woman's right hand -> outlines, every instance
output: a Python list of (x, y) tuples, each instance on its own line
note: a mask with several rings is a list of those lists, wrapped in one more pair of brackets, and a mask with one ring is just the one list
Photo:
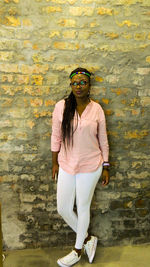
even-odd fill
[(56, 181), (56, 179), (58, 176), (59, 165), (57, 163), (53, 165), (52, 168), (52, 179)]

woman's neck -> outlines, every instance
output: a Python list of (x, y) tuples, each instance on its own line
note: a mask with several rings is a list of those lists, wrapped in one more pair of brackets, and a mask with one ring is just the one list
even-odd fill
[(89, 103), (90, 101), (90, 99), (86, 97), (87, 98), (76, 98), (77, 106), (83, 106)]

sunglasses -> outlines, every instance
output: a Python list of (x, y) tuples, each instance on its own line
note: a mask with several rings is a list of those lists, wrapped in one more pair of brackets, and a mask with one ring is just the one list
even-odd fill
[(81, 80), (83, 81), (70, 83), (70, 85), (76, 87), (77, 85), (84, 86), (88, 84), (88, 83), (89, 82), (85, 81)]

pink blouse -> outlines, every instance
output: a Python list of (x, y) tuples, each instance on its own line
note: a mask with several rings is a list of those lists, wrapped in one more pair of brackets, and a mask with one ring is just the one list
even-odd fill
[(64, 145), (62, 141), (61, 126), (63, 115), (65, 100), (61, 100), (56, 103), (53, 113), (52, 122), (51, 148), (51, 151), (58, 152), (58, 164), (62, 169), (70, 174), (82, 173), (95, 171), (104, 161), (108, 161), (109, 152), (109, 148), (106, 129), (106, 125), (104, 112), (101, 106), (97, 103), (92, 100), (90, 102), (86, 107), (80, 117), (76, 111), (73, 122), (76, 127), (77, 123), (77, 128), (73, 135), (73, 146), (71, 146), (65, 150)]

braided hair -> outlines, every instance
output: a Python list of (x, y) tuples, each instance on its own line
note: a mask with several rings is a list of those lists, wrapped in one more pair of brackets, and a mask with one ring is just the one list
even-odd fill
[[(77, 124), (74, 130), (73, 124), (73, 120), (75, 113), (77, 105), (76, 99), (72, 91), (69, 96), (66, 98), (65, 99), (65, 106), (63, 114), (62, 127), (62, 134), (63, 142), (66, 148), (66, 145), (69, 146), (71, 142), (72, 147), (73, 145), (73, 135), (76, 129), (77, 129), (78, 121), (77, 119)], [(71, 80), (72, 74), (74, 74), (77, 72), (84, 72), (88, 74), (89, 80), (90, 82), (90, 76), (91, 74), (87, 69), (83, 68), (76, 68), (76, 69), (72, 71), (69, 77)]]

